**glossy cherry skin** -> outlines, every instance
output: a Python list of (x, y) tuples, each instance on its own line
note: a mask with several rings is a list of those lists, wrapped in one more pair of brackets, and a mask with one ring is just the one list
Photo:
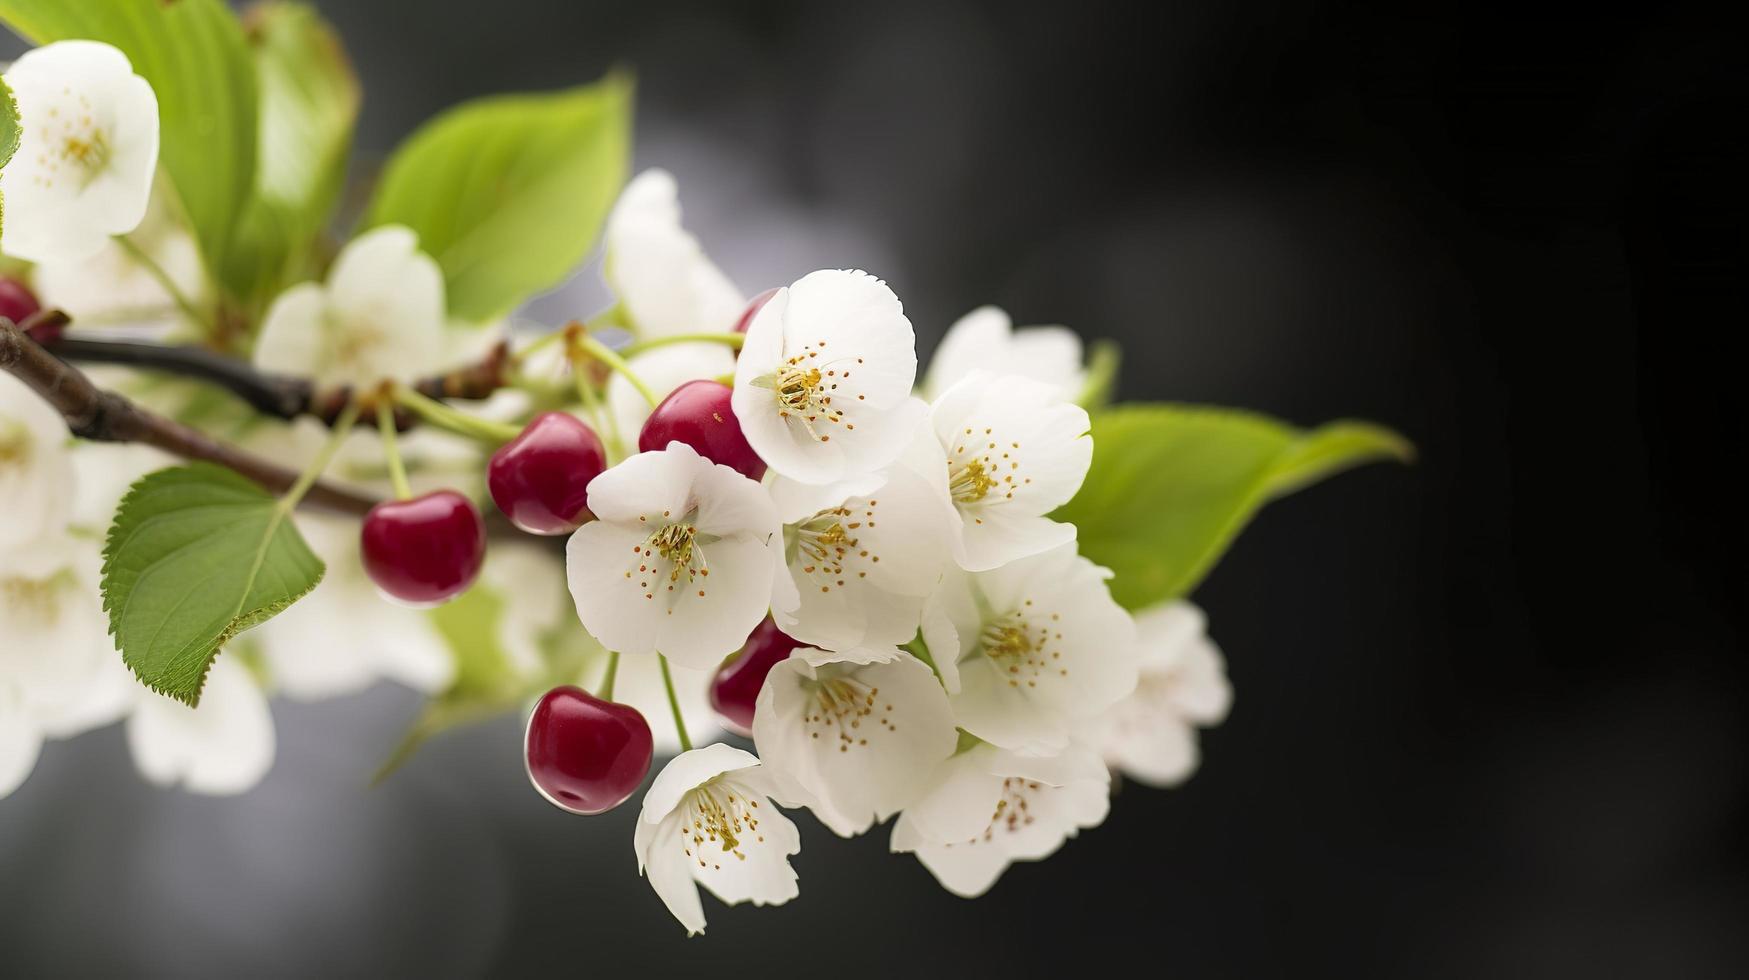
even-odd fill
[(532, 784), (551, 803), (569, 812), (588, 815), (603, 813), (623, 803), (637, 791), (651, 765), (653, 748), (652, 732), (642, 715), (629, 705), (602, 700), (575, 686), (560, 686), (544, 694), (531, 714), (525, 737), (525, 763)]
[[(40, 311), (41, 305), (38, 299), (24, 283), (11, 277), (0, 277), (0, 316), (11, 321), (15, 324), (21, 324), (29, 317)], [(31, 335), (41, 343), (50, 343), (58, 338), (59, 332), (57, 328), (54, 336), (40, 336), (33, 330)]]
[(487, 539), (481, 515), (472, 502), (456, 491), (442, 490), (411, 499), (379, 503), (366, 515), (361, 532), (362, 565), (375, 584), (388, 596), (410, 605), (429, 606), (448, 601), (467, 589), (477, 578), (484, 560)]
[(730, 730), (743, 736), (750, 736), (757, 697), (769, 672), (774, 665), (788, 658), (792, 650), (803, 644), (778, 629), (771, 618), (767, 617), (750, 634), (740, 653), (719, 668), (712, 681), (709, 694), (711, 704)]
[(606, 454), (600, 438), (587, 424), (564, 412), (548, 412), (535, 417), (516, 438), (499, 449), (491, 458), (488, 468), (488, 485), (494, 502), (516, 527), (533, 534), (550, 535), (569, 533), (591, 518), (587, 508), (587, 486), (607, 468)]
[(746, 333), (751, 323), (761, 309), (779, 291), (779, 287), (772, 287), (752, 298), (735, 325), (734, 332), (742, 334)]
[(652, 412), (639, 434), (639, 451), (658, 451), (673, 441), (684, 442), (710, 461), (731, 467), (756, 482), (763, 476), (767, 466), (747, 442), (731, 406), (732, 388), (712, 380), (694, 380), (677, 387)]

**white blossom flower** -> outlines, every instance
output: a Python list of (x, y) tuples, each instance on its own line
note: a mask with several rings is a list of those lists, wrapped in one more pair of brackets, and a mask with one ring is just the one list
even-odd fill
[(927, 788), (935, 766), (952, 755), (959, 739), (947, 698), (929, 666), (891, 646), (831, 652), (801, 647), (770, 669), (756, 703), (752, 733), (765, 766), (795, 783), (818, 818), (840, 836), (855, 836), (913, 802)]
[(127, 236), (132, 250), (112, 238), (95, 254), (79, 259), (39, 262), (32, 271), (32, 279), (44, 306), (62, 309), (73, 318), (72, 330), (83, 335), (95, 327), (125, 330), (131, 339), (147, 338), (169, 340), (198, 329), (200, 325), (191, 321), (159, 277), (161, 271), (181, 294), (201, 309), (208, 303), (210, 290), (196, 240), (191, 233), (174, 219), (170, 199), (174, 193), (162, 179), (154, 190), (144, 220)]
[(424, 612), (386, 601), (362, 569), (357, 521), (299, 512), (296, 522), (309, 546), (326, 563), (326, 575), (312, 592), (254, 630), (277, 688), (292, 698), (311, 701), (359, 692), (380, 679), (392, 680), (422, 693), (435, 694), (449, 686), (456, 666), (447, 646)]
[(0, 231), (0, 252), (29, 261), (75, 260), (96, 254), (112, 236), (132, 231), (144, 217), (158, 159), (159, 121), (157, 100), (149, 82), (134, 73), (128, 58), (118, 49), (97, 41), (67, 40), (28, 51), (3, 75), (17, 101), (21, 137), (14, 157), (0, 173), (0, 196), (4, 199), (5, 219)]
[(647, 791), (633, 841), (640, 869), (675, 918), (693, 935), (704, 931), (705, 918), (697, 886), (702, 885), (726, 903), (783, 904), (798, 894), (797, 876), (787, 859), (801, 850), (798, 830), (772, 803), (773, 796), (783, 796), (755, 756), (720, 742), (680, 754), (668, 763)]
[(606, 223), (604, 274), (634, 329), (646, 339), (696, 332), (724, 332), (732, 330), (746, 303), (743, 296), (704, 253), (697, 239), (683, 228), (675, 180), (666, 170), (654, 169), (644, 171), (627, 184)]
[(973, 898), (985, 894), (1012, 862), (1042, 860), (1058, 850), (1067, 839), (1104, 821), (1109, 809), (1109, 772), (1094, 751), (1076, 742), (1054, 757), (1032, 757), (981, 743), (953, 757), (936, 771), (932, 791), (904, 811), (895, 826), (890, 843), (893, 853), (914, 853), (943, 886), (960, 897)]
[(302, 283), (277, 296), (265, 316), (254, 354), (254, 365), (266, 371), (315, 377), (334, 384), (368, 385), (387, 379), (410, 381), (446, 367), (453, 353), (445, 328), (445, 298), (442, 273), (434, 259), (419, 250), (416, 233), (402, 226), (390, 225), (371, 230), (350, 242), (337, 257), (325, 284)]
[(1105, 581), (1111, 573), (1078, 555), (1071, 545), (985, 572), (972, 574), (950, 572), (924, 609), (923, 636), (949, 695), (958, 725), (977, 737), (1005, 748), (1039, 752), (1060, 750), (1077, 727), (1110, 708), (1134, 689), (1137, 676), (1135, 628), (1131, 617), (1113, 601)]
[(0, 800), (4, 799), (20, 786), (33, 770), (39, 756), (43, 738), (40, 727), (24, 705), (22, 691), (14, 685), (0, 681)]
[(862, 272), (825, 270), (812, 273), (772, 296), (752, 320), (737, 364), (732, 406), (750, 445), (775, 472), (802, 483), (831, 483), (884, 468), (898, 456), (913, 435), (923, 406), (909, 395), (917, 372), (913, 331), (898, 299), (883, 281)]
[(39, 537), (58, 534), (68, 519), (73, 469), (67, 446), (71, 438), (61, 417), (22, 382), (8, 374), (0, 373), (0, 516), (0, 557), (26, 546)]
[(189, 791), (209, 795), (233, 795), (252, 789), (270, 769), (276, 749), (275, 733), (267, 699), (249, 670), (232, 656), (220, 655), (208, 671), (199, 705), (196, 709), (154, 692), (142, 690), (141, 700), (126, 722), (127, 739), (137, 768), (151, 783), (167, 787), (180, 784)]
[(831, 649), (904, 644), (917, 634), (924, 599), (932, 592), (951, 559), (946, 546), (952, 519), (927, 481), (911, 469), (897, 466), (856, 483), (819, 487), (776, 478), (769, 487), (780, 518), (785, 524), (785, 573), (774, 583), (773, 616), (782, 631), (804, 642)]
[[(735, 371), (735, 354), (727, 346), (716, 343), (679, 343), (652, 349), (631, 358), (627, 364), (659, 401), (683, 384), (692, 380), (725, 378)], [(616, 432), (628, 452), (636, 452), (639, 434), (653, 408), (640, 392), (619, 372), (613, 372), (606, 385), (606, 409), (611, 415), (608, 431)], [(607, 439), (609, 432), (602, 432), (602, 437)]]
[[(545, 669), (544, 642), (564, 621), (566, 611), (563, 563), (557, 556), (547, 549), (525, 541), (495, 542), (487, 554), (478, 586), (493, 591), (501, 607), (498, 623), (498, 640), (513, 670), (526, 678)], [(453, 671), (448, 671), (438, 689), (448, 686)]]
[(1221, 724), (1231, 707), (1232, 693), (1220, 651), (1207, 634), (1205, 614), (1188, 601), (1174, 601), (1138, 612), (1135, 617), (1140, 655), (1140, 671), (1136, 690), (1101, 718), (1100, 743), (1107, 762), (1131, 778), (1150, 786), (1165, 787), (1181, 783), (1193, 773), (1199, 761), (1197, 729)]
[(1025, 378), (977, 373), (938, 397), (931, 407), (930, 420), (936, 442), (934, 462), (923, 471), (952, 503), (958, 520), (949, 541), (962, 568), (979, 572), (1065, 544), (1075, 539), (1075, 528), (1044, 516), (1074, 497), (1085, 477), (1093, 454), (1089, 417), (1083, 408), (1060, 400), (1049, 386)]
[(1086, 381), (1081, 340), (1077, 334), (1063, 326), (1036, 326), (1014, 329), (1009, 315), (997, 306), (984, 306), (967, 313), (947, 331), (932, 357), (922, 389), (924, 396), (933, 400), (975, 372), (1024, 377), (1049, 386), (1058, 400), (1071, 401), (1080, 396)]
[(767, 612), (778, 555), (775, 543), (780, 529), (770, 499), (760, 486), (729, 467), (712, 463), (684, 443), (673, 442), (664, 450), (637, 454), (599, 475), (588, 487), (588, 505), (595, 518), (573, 534), (567, 546), (567, 572), (571, 592), (584, 627), (607, 648), (635, 656), (662, 653), (682, 665), (706, 671), (736, 649)]

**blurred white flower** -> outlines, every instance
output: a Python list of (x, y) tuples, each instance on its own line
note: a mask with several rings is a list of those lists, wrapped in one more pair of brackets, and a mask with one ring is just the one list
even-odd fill
[(266, 314), (254, 353), (254, 364), (263, 371), (320, 378), (330, 384), (370, 385), (385, 379), (410, 381), (445, 368), (453, 356), (453, 341), (445, 331), (445, 297), (442, 273), (434, 259), (419, 250), (416, 233), (406, 227), (392, 225), (376, 228), (351, 241), (338, 255), (325, 284), (305, 283), (291, 287), (276, 298)]
[(1110, 573), (1077, 554), (1071, 545), (975, 575), (951, 571), (924, 608), (923, 635), (949, 695), (959, 727), (1002, 748), (1051, 753), (1065, 745), (1076, 728), (1108, 709), (1135, 689), (1137, 674), (1135, 628), (1131, 617), (1113, 601), (1105, 582)]
[(733, 328), (746, 303), (743, 296), (704, 253), (697, 239), (683, 228), (675, 180), (666, 170), (646, 170), (628, 183), (606, 222), (604, 275), (634, 329), (645, 339), (697, 332), (726, 332)]
[(934, 352), (921, 392), (932, 401), (975, 372), (1024, 377), (1047, 385), (1058, 400), (1071, 401), (1080, 396), (1086, 381), (1081, 340), (1077, 334), (1063, 326), (1036, 326), (1014, 329), (1009, 315), (999, 307), (985, 306), (971, 311), (951, 326)]
[(777, 560), (778, 521), (769, 499), (760, 486), (729, 467), (712, 463), (684, 443), (674, 442), (665, 450), (636, 454), (600, 475), (589, 486), (589, 510), (597, 517), (574, 533), (567, 546), (567, 576), (579, 617), (588, 632), (608, 648), (636, 657), (660, 652), (682, 665), (708, 671), (739, 646), (767, 612)]
[(902, 813), (889, 841), (893, 853), (913, 852), (944, 887), (960, 897), (973, 898), (985, 894), (1012, 862), (1043, 860), (1080, 830), (1100, 825), (1109, 811), (1109, 772), (1094, 751), (1076, 742), (1055, 757), (1032, 757), (981, 743), (955, 756), (937, 770), (930, 793)]
[(691, 935), (703, 932), (706, 922), (697, 887), (702, 884), (727, 905), (750, 901), (757, 905), (779, 905), (798, 895), (797, 877), (787, 858), (801, 850), (797, 828), (772, 803), (772, 796), (781, 796), (755, 756), (721, 743), (689, 751), (672, 759), (647, 790), (633, 840), (640, 869), (669, 910)]
[(357, 520), (302, 512), (297, 515), (297, 528), (327, 568), (322, 580), (312, 592), (254, 630), (277, 689), (295, 699), (316, 700), (356, 693), (380, 679), (391, 680), (426, 694), (435, 694), (449, 686), (456, 666), (446, 643), (423, 612), (385, 600), (363, 570), (359, 554), (359, 536)]
[(958, 738), (947, 698), (929, 666), (892, 646), (832, 652), (802, 647), (771, 668), (758, 697), (752, 733), (765, 767), (793, 782), (817, 817), (835, 832), (845, 837), (857, 835), (915, 801), (929, 785), (935, 766), (953, 754)]
[[(936, 442), (936, 456), (921, 471), (952, 504), (957, 518), (950, 542), (960, 566), (972, 571), (985, 570), (1074, 541), (1076, 528), (1045, 516), (1075, 496), (1090, 466), (1093, 448), (1088, 413), (1077, 405), (1060, 400), (1049, 386), (1020, 377), (974, 373), (935, 400), (929, 418)], [(907, 452), (908, 463), (919, 456)]]
[[(200, 328), (191, 322), (159, 278), (139, 255), (111, 239), (95, 254), (78, 259), (40, 262), (32, 271), (33, 281), (45, 306), (64, 310), (74, 319), (70, 329), (81, 335), (97, 328), (125, 329), (132, 338), (172, 339)], [(179, 293), (198, 306), (206, 304), (209, 290), (196, 239), (173, 218), (168, 183), (160, 180), (142, 223), (128, 236), (129, 242), (174, 284)]]
[(1232, 691), (1220, 651), (1206, 633), (1206, 618), (1199, 608), (1186, 601), (1174, 601), (1136, 613), (1140, 671), (1136, 690), (1099, 719), (1100, 746), (1108, 763), (1139, 782), (1160, 788), (1181, 783), (1195, 771), (1199, 760), (1197, 729), (1221, 724), (1231, 707)]
[(253, 788), (270, 769), (276, 750), (275, 732), (266, 697), (249, 670), (232, 655), (220, 654), (208, 672), (197, 709), (142, 688), (141, 699), (126, 723), (127, 739), (137, 768), (151, 783), (166, 787), (179, 785), (192, 792), (209, 795), (235, 795)]
[(118, 49), (97, 41), (71, 40), (52, 43), (25, 53), (3, 75), (16, 99), (21, 127), (16, 154), (0, 173), (0, 193), (5, 203), (5, 221), (0, 230), (0, 252), (34, 262), (81, 259), (97, 253), (112, 236), (133, 231), (144, 217), (158, 159), (159, 121), (157, 100), (149, 82), (135, 74), (127, 57)]
[(44, 536), (58, 536), (69, 515), (73, 481), (73, 470), (68, 447), (71, 437), (62, 418), (22, 382), (8, 374), (0, 373), (0, 516), (0, 559)]
[(898, 299), (883, 281), (862, 272), (825, 270), (814, 272), (772, 296), (751, 321), (736, 369), (732, 406), (748, 442), (774, 472), (802, 483), (827, 484), (882, 469), (896, 458), (911, 439), (925, 407), (910, 395), (917, 368), (912, 328)]

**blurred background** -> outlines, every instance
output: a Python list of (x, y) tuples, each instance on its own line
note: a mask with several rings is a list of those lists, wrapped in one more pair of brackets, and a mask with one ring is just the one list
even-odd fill
[[(955, 317), (984, 302), (1123, 343), (1122, 396), (1248, 405), (1306, 424), (1352, 414), (1399, 426), (1423, 451), (1416, 468), (1370, 467), (1270, 507), (1198, 593), (1237, 688), (1231, 720), (1206, 736), (1204, 769), (1176, 792), (1123, 787), (1108, 821), (1041, 865), (1016, 865), (984, 900), (952, 898), (912, 858), (887, 855), (884, 831), (847, 843), (802, 815), (801, 900), (773, 909), (708, 907), (709, 935), (688, 941), (638, 875), (630, 846), (634, 807), (586, 820), (559, 813), (526, 787), (516, 717), (442, 736), (379, 789), (367, 778), (419, 705), (398, 688), (317, 704), (274, 703), (281, 747), (273, 774), (249, 797), (216, 800), (151, 790), (132, 772), (119, 727), (48, 746), (38, 772), (0, 810), (0, 943), (7, 976), (465, 976), (702, 968), (753, 973), (1036, 975), (1127, 961), (1173, 976), (1743, 976), (1749, 969), (1744, 598), (1742, 361), (1726, 348), (1745, 320), (1745, 34), (1675, 7), (1633, 17), (1415, 4), (1381, 15), (1346, 4), (1001, 4), (605, 3), (592, 0), (329, 0), (365, 84), (360, 171), (431, 113), (477, 93), (567, 86), (624, 63), (640, 78), (636, 162), (676, 172), (688, 223), (747, 294), (821, 267), (862, 266), (890, 280), (928, 349)], [(606, 294), (591, 272), (535, 308), (549, 320), (589, 312)]]

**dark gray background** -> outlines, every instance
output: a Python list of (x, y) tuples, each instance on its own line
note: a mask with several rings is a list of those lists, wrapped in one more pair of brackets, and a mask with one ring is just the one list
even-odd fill
[[(275, 704), (281, 755), (261, 790), (235, 802), (153, 792), (134, 778), (117, 729), (50, 746), (36, 775), (0, 808), (0, 946), (8, 975), (598, 975), (601, 970), (1028, 976), (1123, 962), (1172, 976), (1743, 976), (1746, 957), (1742, 482), (1744, 402), (1722, 338), (1744, 325), (1744, 35), (1690, 13), (1497, 17), (1465, 3), (1380, 15), (1347, 5), (606, 3), (565, 0), (322, 3), (344, 32), (367, 87), (360, 149), (377, 158), (429, 113), (475, 93), (567, 85), (624, 62), (640, 73), (638, 163), (676, 170), (691, 226), (748, 293), (819, 267), (866, 266), (894, 284), (927, 347), (956, 315), (984, 301), (1124, 343), (1123, 395), (1249, 405), (1305, 423), (1351, 414), (1398, 425), (1422, 446), (1420, 466), (1368, 469), (1270, 508), (1200, 591), (1238, 691), (1233, 718), (1206, 739), (1206, 768), (1182, 791), (1122, 790), (1109, 821), (1042, 865), (1019, 866), (977, 903), (947, 896), (911, 858), (886, 856), (884, 832), (843, 843), (805, 817), (801, 899), (779, 909), (709, 907), (710, 935), (687, 942), (634, 869), (630, 807), (592, 820), (565, 817), (525, 788), (514, 718), (443, 738), (379, 790), (364, 780), (417, 704), (397, 690), (312, 706)], [(552, 317), (580, 312), (599, 291), (586, 283), (538, 307)]]

